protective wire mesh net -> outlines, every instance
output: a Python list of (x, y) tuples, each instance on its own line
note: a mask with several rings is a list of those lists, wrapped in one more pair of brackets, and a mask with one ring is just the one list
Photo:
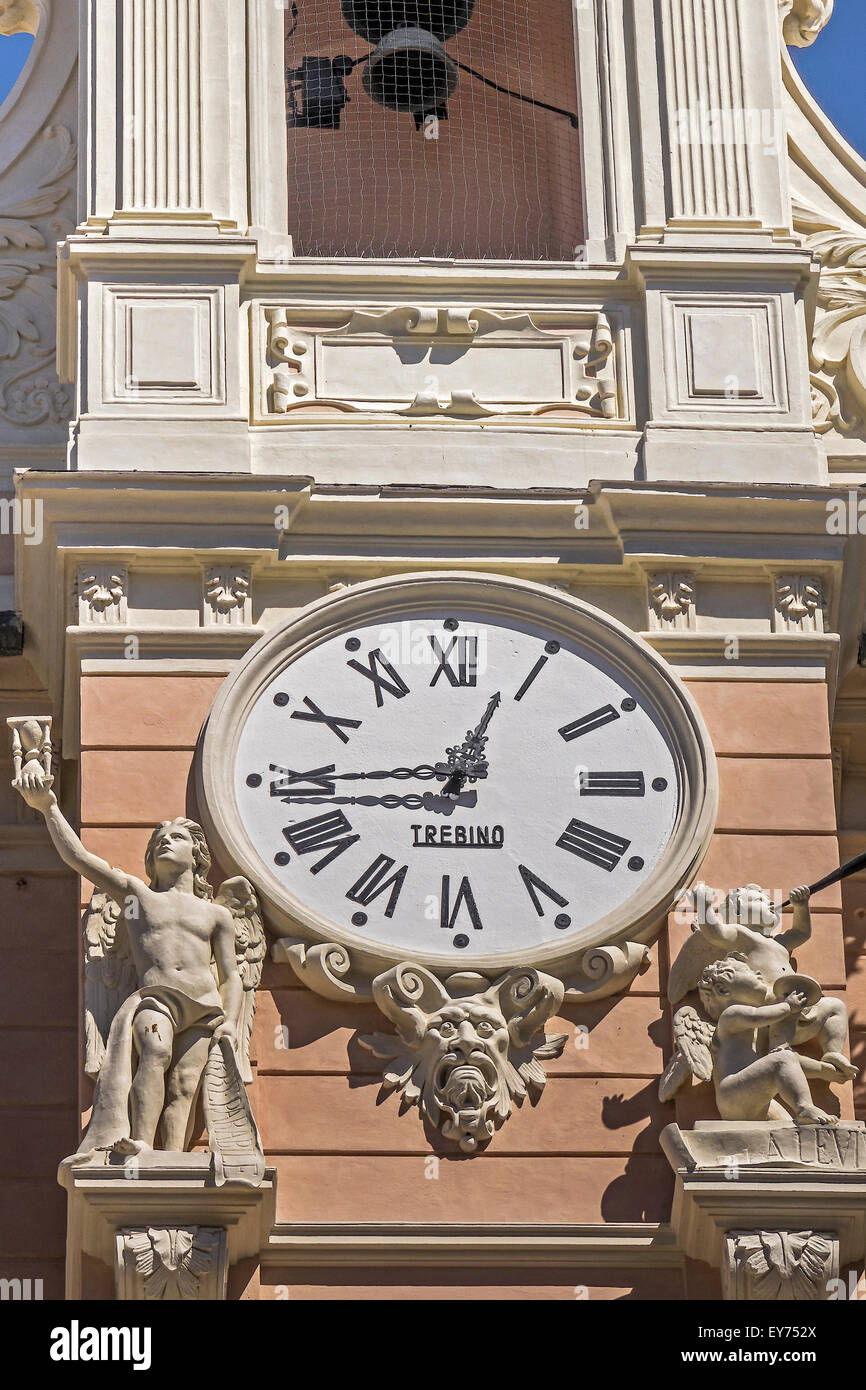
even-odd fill
[(573, 260), (583, 241), (574, 35), (571, 0), (295, 0), (286, 0), (286, 45), (290, 227), (297, 255), (317, 257), (448, 257), (460, 259)]

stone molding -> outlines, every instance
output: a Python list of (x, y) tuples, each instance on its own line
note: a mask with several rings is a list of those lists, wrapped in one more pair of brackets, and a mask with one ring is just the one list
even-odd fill
[(684, 1258), (668, 1225), (650, 1223), (567, 1224), (507, 1223), (276, 1223), (261, 1258), (263, 1268), (300, 1267), (332, 1268), (359, 1267), (538, 1268), (578, 1267), (643, 1269), (680, 1268)]

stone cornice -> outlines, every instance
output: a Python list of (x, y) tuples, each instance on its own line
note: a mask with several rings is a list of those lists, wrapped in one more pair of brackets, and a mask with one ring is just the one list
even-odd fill
[(261, 1258), (263, 1268), (373, 1266), (377, 1267), (526, 1268), (679, 1268), (684, 1259), (668, 1225), (628, 1223), (605, 1225), (489, 1224), (337, 1223), (276, 1223)]

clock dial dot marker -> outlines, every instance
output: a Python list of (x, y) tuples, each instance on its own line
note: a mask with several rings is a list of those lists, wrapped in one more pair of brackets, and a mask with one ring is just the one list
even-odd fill
[(260, 774), (251, 774), (247, 777), (246, 782), (248, 787), (255, 789), (261, 786), (263, 780)]
[(274, 704), (280, 708), (285, 708), (290, 702), (290, 696), (282, 691), (274, 696)]
[(452, 632), (457, 631), (460, 625), (458, 619), (450, 618), (445, 621), (444, 625), (445, 629)]
[(366, 913), (362, 912), (358, 912), (352, 915), (352, 924), (357, 927), (364, 927), (368, 922), (368, 917)]
[(653, 780), (652, 785), (653, 790), (657, 792), (662, 792), (666, 791), (668, 787), (668, 783), (667, 779), (658, 777)]
[(628, 862), (628, 868), (633, 872), (639, 872), (644, 868), (645, 864), (643, 859), (637, 856), (634, 856)]
[(554, 923), (557, 930), (567, 930), (572, 924), (572, 918), (567, 914), (563, 913), (557, 915)]
[(625, 713), (633, 712), (637, 707), (637, 701), (630, 697), (622, 701), (621, 708)]
[(362, 644), (360, 640), (356, 638), (349, 638), (345, 644), (345, 648), (348, 652), (355, 653), (361, 649)]
[(464, 934), (459, 934), (454, 937), (453, 943), (456, 949), (464, 949), (470, 945), (470, 938)]
[(291, 856), (285, 852), (280, 852), (275, 857), (274, 862), (279, 867), (287, 867), (291, 862)]
[(561, 644), (556, 641), (551, 641), (546, 644), (545, 651), (548, 655), (555, 655), (559, 653), (561, 649)]

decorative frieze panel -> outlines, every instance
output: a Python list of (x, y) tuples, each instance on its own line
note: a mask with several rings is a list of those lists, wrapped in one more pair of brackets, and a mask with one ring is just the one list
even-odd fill
[(278, 417), (321, 415), (324, 407), (336, 413), (473, 420), (518, 416), (581, 423), (622, 422), (628, 415), (621, 343), (625, 325), (621, 312), (502, 313), (468, 307), (403, 306), (375, 312), (349, 311), (318, 328), (283, 306), (264, 306), (262, 359), (267, 365), (260, 382), (259, 421), (272, 423)]
[(225, 1299), (228, 1268), (228, 1252), (226, 1230), (201, 1227), (149, 1227), (120, 1230), (116, 1237), (116, 1293), (119, 1301), (221, 1301)]
[(829, 1281), (839, 1279), (839, 1238), (831, 1232), (775, 1230), (729, 1232), (726, 1238), (722, 1272), (723, 1296), (728, 1300), (751, 1301), (827, 1301)]

